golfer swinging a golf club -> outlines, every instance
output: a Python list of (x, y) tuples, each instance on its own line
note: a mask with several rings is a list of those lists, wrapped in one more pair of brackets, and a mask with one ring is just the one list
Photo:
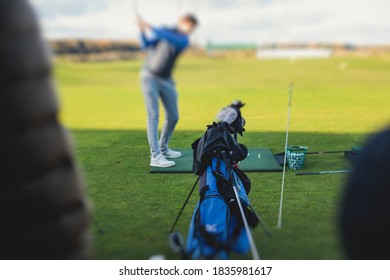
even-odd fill
[[(175, 83), (172, 78), (172, 72), (176, 61), (179, 56), (189, 45), (189, 36), (195, 29), (198, 23), (196, 17), (189, 14), (181, 17), (175, 29), (155, 27), (144, 21), (138, 14), (136, 17), (136, 23), (140, 30), (141, 34), (141, 48), (149, 51), (143, 68), (141, 72), (141, 81), (147, 113), (147, 131), (150, 148), (151, 158), (150, 166), (159, 167), (170, 167), (176, 164), (174, 161), (167, 160), (181, 157), (181, 153), (173, 150), (169, 148), (169, 142), (179, 118), (178, 107), (178, 95), (176, 90)], [(165, 121), (161, 133), (160, 139), (158, 139), (159, 107), (159, 99), (161, 99), (165, 112)]]

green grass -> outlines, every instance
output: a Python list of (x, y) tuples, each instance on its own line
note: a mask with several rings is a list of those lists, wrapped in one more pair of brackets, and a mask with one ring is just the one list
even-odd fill
[[(221, 107), (238, 98), (247, 103), (242, 112), (247, 121), (247, 132), (240, 141), (251, 147), (270, 147), (274, 153), (283, 151), (287, 113), (288, 84), (293, 81), (295, 85), (290, 132), (290, 144), (307, 145), (311, 151), (348, 149), (363, 142), (369, 134), (389, 123), (390, 93), (390, 61), (383, 58), (334, 58), (326, 60), (301, 60), (294, 63), (284, 60), (183, 58), (175, 74), (179, 91), (180, 121), (171, 143), (171, 147), (187, 147), (200, 136)], [(163, 254), (170, 259), (178, 258), (170, 252), (167, 241), (167, 234), (195, 179), (195, 174), (149, 174), (149, 156), (145, 128), (146, 116), (139, 84), (140, 61), (101, 63), (69, 63), (59, 60), (56, 63), (56, 73), (63, 110), (61, 117), (65, 125), (71, 129), (75, 142), (76, 154), (85, 175), (88, 193), (95, 216), (106, 232), (101, 235), (91, 226), (95, 248), (95, 256), (99, 259), (146, 259), (153, 254)], [(337, 213), (346, 176), (342, 174), (298, 177), (288, 170), (286, 180), (282, 230), (276, 229), (281, 183), (281, 173), (248, 173), (253, 183), (250, 199), (254, 207), (273, 231), (273, 237), (268, 239), (259, 227), (253, 233), (263, 259), (339, 259), (343, 256), (337, 233)], [(305, 164), (305, 171), (345, 169), (349, 167), (342, 155), (308, 155)], [(185, 234), (198, 196), (194, 194), (177, 228)], [(347, 64), (348, 68), (340, 69), (341, 64)]]

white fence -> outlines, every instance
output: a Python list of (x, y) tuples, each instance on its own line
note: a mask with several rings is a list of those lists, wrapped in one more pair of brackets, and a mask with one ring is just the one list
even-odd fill
[(257, 51), (257, 58), (262, 59), (291, 59), (314, 58), (327, 58), (331, 56), (332, 54), (332, 50), (330, 49), (277, 49), (273, 50), (267, 49), (262, 49)]

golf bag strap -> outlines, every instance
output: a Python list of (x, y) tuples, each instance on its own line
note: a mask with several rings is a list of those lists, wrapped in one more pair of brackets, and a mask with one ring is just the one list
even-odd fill
[(221, 154), (222, 159), (224, 160), (225, 166), (227, 170), (228, 175), (228, 179), (233, 186), (233, 179), (231, 165), (227, 156), (227, 155), (225, 151), (222, 151)]
[(211, 161), (210, 166), (213, 176), (214, 175), (217, 179), (219, 175), (220, 177), (221, 171), (220, 173), (221, 165), (221, 160), (222, 160), (219, 154), (217, 154), (216, 157), (217, 161), (216, 159), (216, 164), (215, 169), (213, 169), (213, 165)]
[(220, 156), (217, 156), (216, 166), (216, 170), (215, 170), (217, 173), (220, 172), (221, 163), (221, 159)]

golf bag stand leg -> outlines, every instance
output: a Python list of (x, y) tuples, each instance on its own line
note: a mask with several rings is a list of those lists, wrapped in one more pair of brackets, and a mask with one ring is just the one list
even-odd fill
[(193, 193), (200, 178), (201, 177), (198, 177), (191, 190), (184, 204), (178, 214), (171, 228), (169, 233), (172, 233), (174, 230), (177, 224), (177, 223), (181, 216), (185, 208), (188, 203), (189, 200)]
[(198, 177), (191, 190), (186, 200), (178, 214), (170, 230), (168, 239), (170, 247), (174, 253), (180, 253), (183, 259), (187, 259), (187, 258), (184, 247), (184, 240), (182, 235), (178, 232), (174, 232), (174, 230), (186, 206), (195, 189), (200, 177)]

